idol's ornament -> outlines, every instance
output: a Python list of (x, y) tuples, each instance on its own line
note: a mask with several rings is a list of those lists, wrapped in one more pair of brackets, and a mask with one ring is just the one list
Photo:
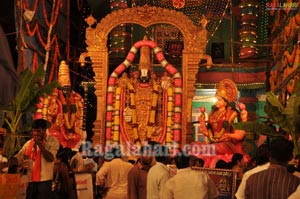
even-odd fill
[[(135, 43), (128, 54), (124, 62), (119, 65), (110, 76), (108, 83), (106, 123), (106, 145), (117, 144), (127, 145), (128, 151), (132, 151), (137, 147), (149, 141), (155, 141), (160, 143), (169, 145), (174, 144), (178, 147), (181, 140), (181, 118), (182, 96), (182, 82), (181, 75), (174, 66), (168, 63), (165, 59), (162, 51), (155, 42), (145, 39)], [(158, 61), (165, 70), (163, 77), (157, 77), (150, 59), (151, 53), (151, 48), (155, 54)], [(137, 70), (131, 65), (134, 58), (140, 48), (140, 61)]]
[(240, 59), (241, 58), (250, 58), (256, 56), (258, 52), (258, 50), (256, 46), (257, 42), (257, 28), (258, 10), (259, 12), (258, 4), (256, 0), (243, 0), (240, 5), (241, 13), (241, 28), (239, 31), (241, 46), (239, 54)]
[(59, 72), (58, 76), (59, 88), (55, 90), (52, 94), (42, 99), (37, 111), (42, 113), (43, 119), (47, 120), (51, 123), (51, 127), (48, 129), (49, 133), (57, 138), (63, 147), (68, 147), (73, 149), (77, 149), (80, 145), (82, 140), (86, 139), (86, 134), (83, 130), (83, 113), (84, 103), (82, 98), (79, 94), (72, 90), (70, 81), (69, 66), (63, 60), (59, 67)]

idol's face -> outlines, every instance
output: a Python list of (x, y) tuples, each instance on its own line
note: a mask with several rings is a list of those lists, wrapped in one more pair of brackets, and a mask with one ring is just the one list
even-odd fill
[(216, 107), (219, 108), (226, 107), (227, 103), (222, 97), (218, 96), (215, 97), (217, 98)]
[(141, 69), (140, 72), (140, 81), (143, 83), (148, 83), (150, 80), (150, 71), (147, 69)]
[(62, 89), (63, 94), (65, 97), (69, 97), (70, 94), (72, 90), (70, 86), (63, 86)]

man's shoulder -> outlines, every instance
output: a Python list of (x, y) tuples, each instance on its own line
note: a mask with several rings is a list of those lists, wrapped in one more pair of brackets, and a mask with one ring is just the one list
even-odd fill
[(253, 173), (249, 176), (247, 181), (249, 181), (249, 182), (253, 180), (261, 180), (261, 178), (260, 177), (264, 175), (268, 175), (266, 174), (269, 173), (269, 170), (267, 169)]
[(269, 165), (270, 164), (266, 164), (258, 166), (257, 166), (252, 169), (249, 170), (245, 172), (243, 176), (249, 176), (254, 174), (265, 170), (268, 169)]

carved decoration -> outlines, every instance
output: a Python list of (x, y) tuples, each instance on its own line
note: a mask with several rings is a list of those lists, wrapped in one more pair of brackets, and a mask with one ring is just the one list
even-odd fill
[(187, 16), (180, 12), (157, 7), (153, 7), (146, 5), (142, 7), (136, 7), (123, 9), (115, 11), (108, 15), (100, 21), (95, 28), (91, 28), (91, 26), (94, 22), (91, 18), (87, 19), (89, 26), (86, 30), (86, 36), (87, 52), (92, 62), (92, 66), (95, 73), (95, 81), (97, 82), (95, 86), (97, 99), (97, 117), (94, 126), (94, 139), (93, 144), (100, 144), (104, 145), (105, 141), (104, 135), (106, 100), (106, 91), (108, 76), (108, 52), (107, 45), (108, 35), (113, 28), (119, 25), (128, 23), (133, 24), (138, 24), (146, 28), (151, 25), (164, 23), (172, 25), (178, 28), (181, 32), (183, 36), (184, 48), (182, 58), (183, 91), (182, 114), (184, 116), (182, 120), (182, 144), (185, 144), (187, 129), (187, 122), (191, 122), (191, 107), (194, 94), (194, 85), (199, 66), (199, 62), (203, 59), (207, 60), (208, 67), (212, 64), (211, 57), (205, 54), (207, 40), (205, 37), (206, 33), (206, 29), (197, 27)]

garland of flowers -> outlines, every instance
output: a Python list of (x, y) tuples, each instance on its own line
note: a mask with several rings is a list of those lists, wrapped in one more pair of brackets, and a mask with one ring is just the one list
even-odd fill
[[(75, 102), (73, 97), (71, 93), (69, 97), (70, 106), (68, 108), (68, 105), (64, 96), (61, 89), (60, 91), (59, 89), (59, 96), (62, 104), (63, 114), (65, 122), (65, 127), (66, 125), (67, 129), (71, 129), (74, 125), (75, 121), (75, 115), (77, 110)], [(70, 107), (70, 111), (71, 115), (69, 120), (69, 109)]]
[(166, 143), (169, 144), (172, 142), (172, 131), (173, 119), (172, 121), (173, 115), (173, 88), (171, 87), (170, 86), (167, 90), (167, 128), (166, 139)]
[(113, 131), (113, 140), (114, 142), (118, 142), (119, 140), (119, 134), (120, 118), (120, 100), (121, 88), (119, 87), (117, 87), (115, 93), (115, 97), (116, 101), (115, 99), (114, 110), (115, 110), (114, 113)]
[(137, 125), (138, 127), (137, 120), (136, 108), (135, 101), (135, 91), (133, 85), (129, 83), (127, 86), (128, 86), (130, 97), (130, 106), (132, 113), (132, 120), (131, 120), (133, 128), (133, 136), (134, 140), (138, 140), (138, 136)]
[(152, 97), (150, 113), (148, 120), (147, 127), (147, 138), (151, 138), (151, 136), (154, 124), (155, 124), (155, 118), (157, 107), (158, 96), (159, 90), (159, 86), (158, 84), (154, 84), (153, 86)]

